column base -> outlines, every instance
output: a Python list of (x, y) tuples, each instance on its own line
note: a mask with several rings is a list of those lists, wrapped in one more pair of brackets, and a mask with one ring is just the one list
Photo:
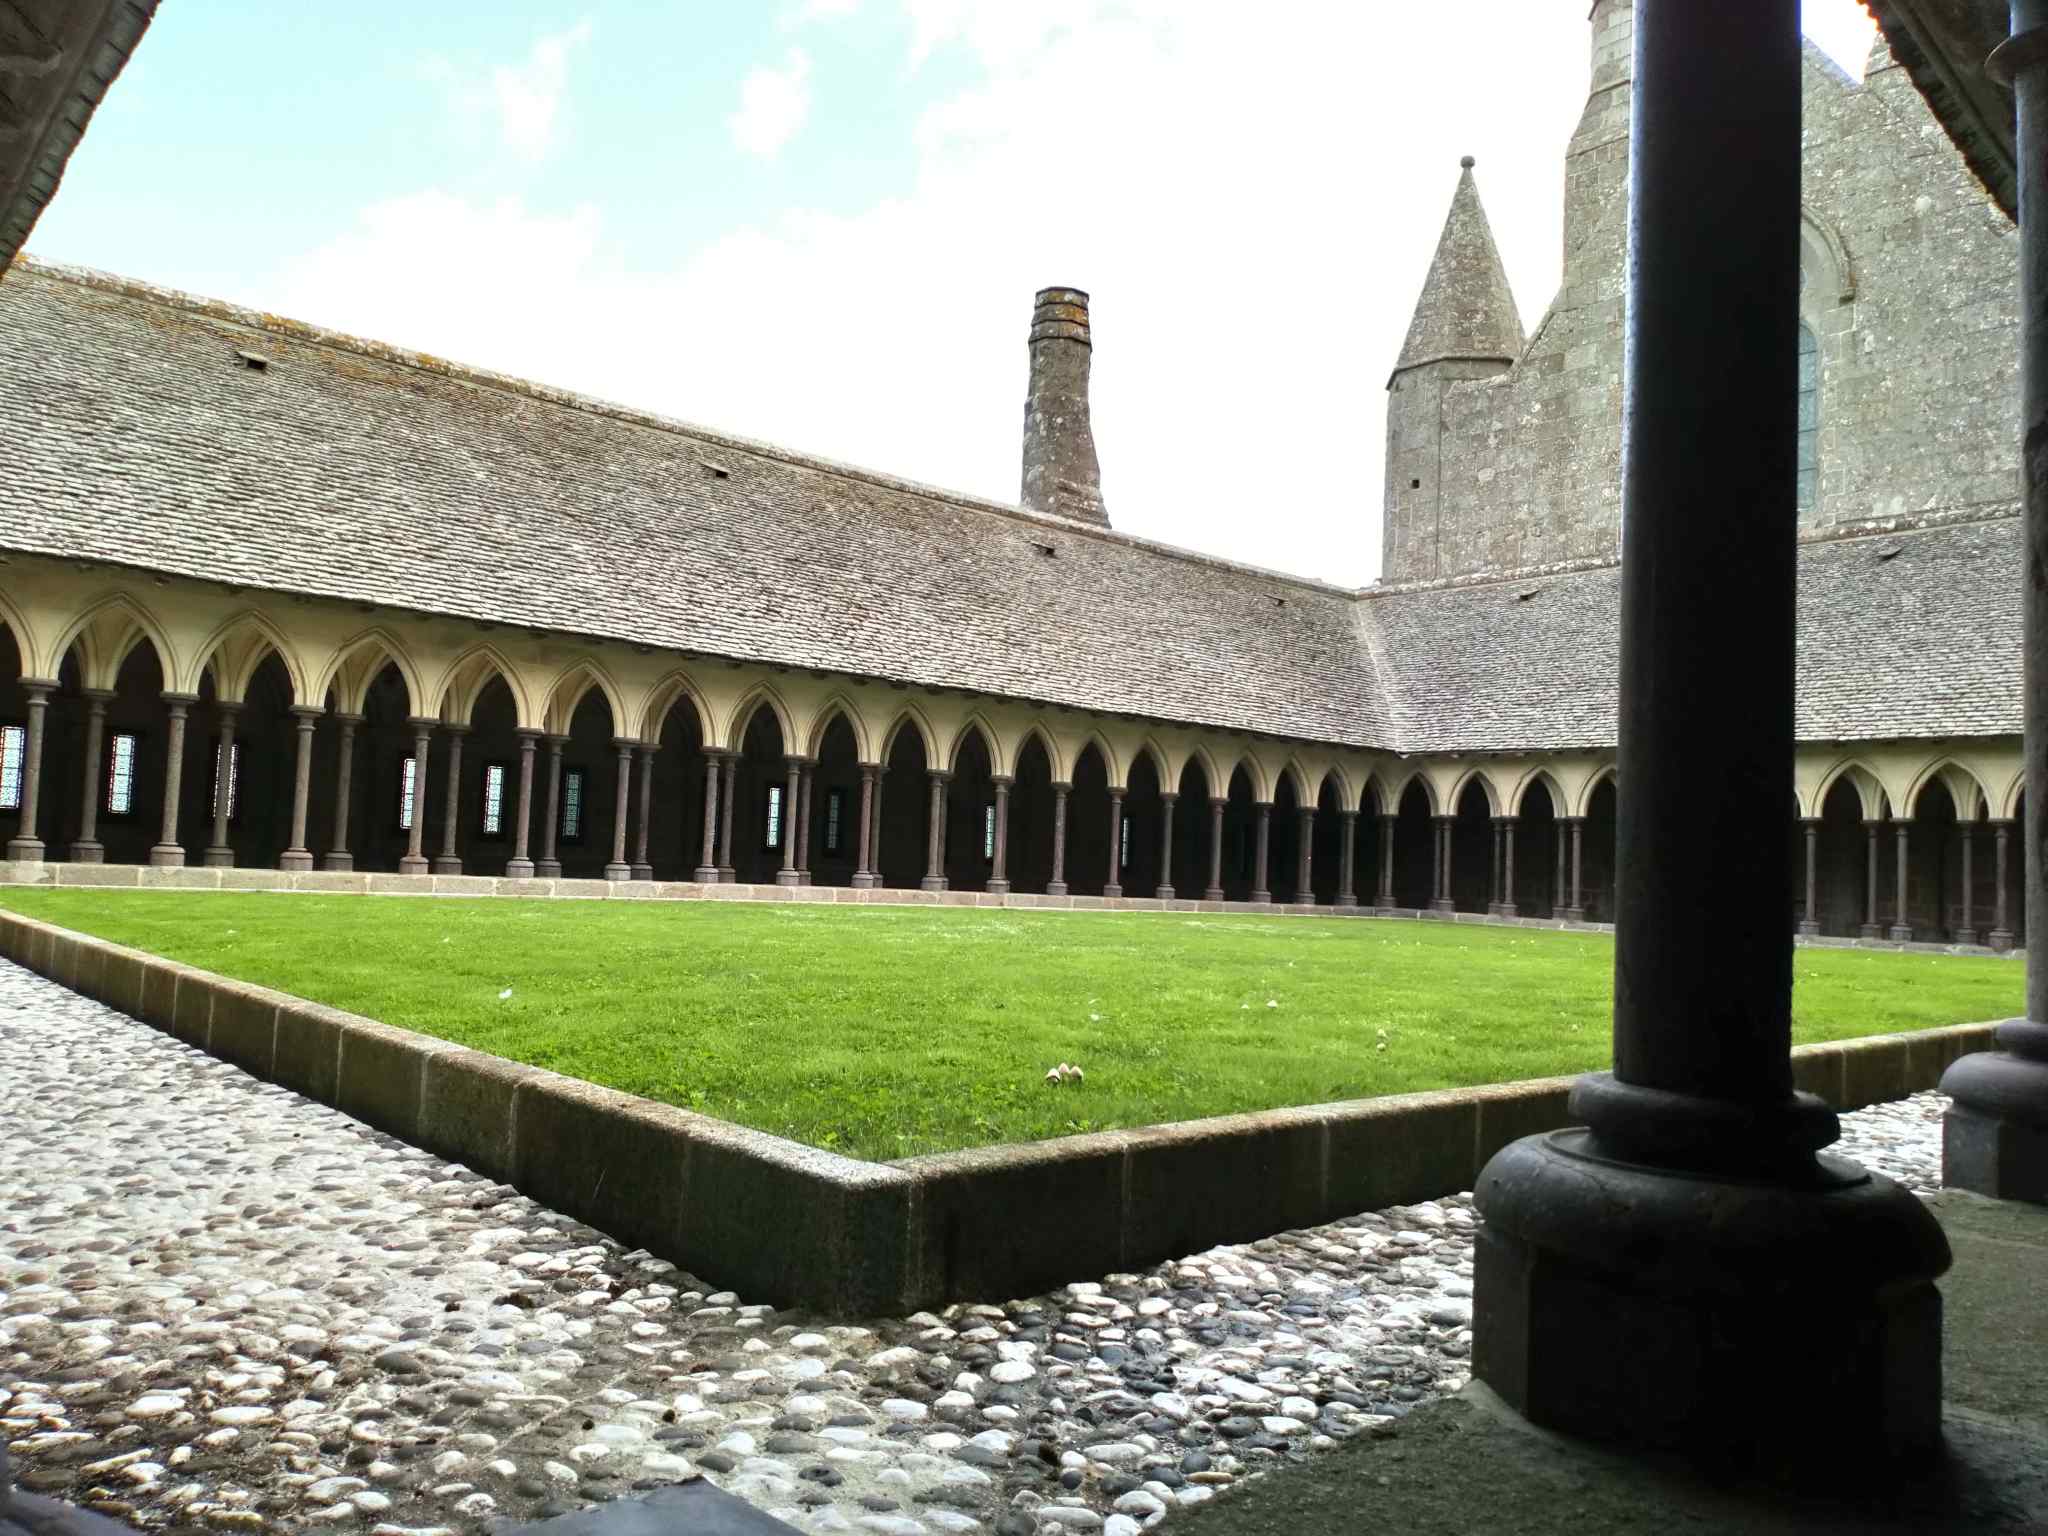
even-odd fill
[(1988, 944), (1991, 948), (1999, 952), (2008, 952), (2014, 947), (2015, 937), (2011, 932), (2003, 930), (1994, 930), (1989, 936)]
[(1011, 889), (1011, 882), (1007, 879), (990, 879), (986, 885), (986, 893), (992, 895), (1008, 895)]
[(1448, 913), (1453, 913), (1457, 910), (1453, 900), (1431, 900), (1429, 910), (1433, 912)]
[(1611, 1442), (1681, 1451), (1724, 1474), (1753, 1473), (1793, 1479), (1840, 1476), (1834, 1455), (1914, 1457), (1939, 1453), (1941, 1406), (1941, 1298), (1932, 1282), (1951, 1262), (1947, 1242), (1930, 1212), (1904, 1188), (1834, 1157), (1796, 1158), (1775, 1175), (1715, 1175), (1621, 1161), (1583, 1128), (1524, 1138), (1497, 1153), (1477, 1180), (1475, 1195), (1485, 1219), (1475, 1252), (1473, 1374), (1539, 1426)]
[(713, 866), (699, 866), (693, 871), (692, 878), (696, 883), (705, 884), (714, 884), (719, 883), (719, 871)]
[(321, 857), (320, 867), (324, 872), (353, 872), (353, 855), (348, 852), (328, 852)]
[(732, 884), (737, 883), (735, 866), (721, 865), (719, 869), (719, 882), (725, 884)]
[(796, 886), (799, 882), (799, 877), (796, 871), (792, 869), (782, 869), (775, 872), (774, 883), (779, 886)]
[(518, 879), (534, 878), (536, 871), (536, 865), (531, 859), (513, 858), (508, 861), (504, 871), (505, 878)]
[(1169, 884), (1163, 884), (1155, 888), (1154, 899), (1169, 901), (1176, 899), (1175, 888)]
[(71, 862), (83, 864), (99, 864), (104, 862), (104, 846), (96, 840), (75, 842), (70, 846), (69, 857)]
[(1499, 905), (1496, 915), (1503, 918), (1512, 919), (1519, 917), (1519, 910), (1517, 904), (1510, 902), (1504, 902)]
[(1578, 907), (1566, 907), (1563, 913), (1563, 921), (1570, 923), (1584, 923), (1586, 919), (1584, 908)]
[(631, 878), (636, 881), (653, 881), (653, 870), (650, 864), (635, 863), (631, 867)]
[(603, 878), (608, 882), (625, 882), (631, 878), (631, 866), (625, 863), (609, 862), (603, 868)]
[(872, 872), (860, 871), (854, 874), (851, 879), (851, 887), (857, 889), (870, 889), (875, 888), (878, 882), (876, 877)]
[(1815, 937), (1820, 935), (1820, 925), (1816, 922), (1802, 920), (1797, 926), (1798, 935), (1804, 937)]
[(920, 878), (919, 887), (922, 891), (941, 892), (948, 890), (948, 878), (943, 876), (928, 876)]
[(1952, 942), (1958, 945), (1969, 946), (1976, 946), (1978, 942), (1978, 934), (1974, 928), (1959, 928), (1953, 933)]
[(1909, 925), (1898, 924), (1890, 927), (1886, 938), (1893, 942), (1913, 942), (1915, 935), (1915, 929)]
[(1205, 888), (1201, 900), (1215, 902), (1220, 902), (1226, 899), (1224, 890), (1219, 885)]
[(562, 877), (562, 865), (560, 861), (555, 859), (546, 859), (535, 862), (535, 873), (538, 878), (557, 879)]
[(186, 854), (182, 845), (166, 844), (153, 845), (149, 852), (148, 863), (154, 867), (183, 867), (186, 862)]
[(1970, 1054), (1950, 1065), (1939, 1086), (1953, 1101), (1943, 1120), (1943, 1185), (1970, 1190), (1994, 1198), (2048, 1204), (2048, 1060), (2018, 1053), (2013, 1047), (2048, 1051), (2048, 1027), (2014, 1019), (2000, 1026), (1998, 1038), (2003, 1050)]
[(1374, 909), (1381, 912), (1392, 912), (1398, 910), (1397, 906), (1391, 893), (1382, 893), (1375, 898)]
[(280, 856), (278, 868), (284, 871), (311, 871), (314, 867), (314, 857), (308, 849), (291, 849), (283, 852)]
[(397, 869), (400, 874), (423, 875), (430, 873), (431, 867), (428, 859), (422, 855), (407, 854), (399, 859)]
[(6, 848), (6, 858), (12, 861), (27, 862), (43, 862), (45, 853), (45, 845), (41, 839), (29, 837), (18, 837), (8, 841)]
[(438, 875), (461, 875), (463, 871), (463, 861), (458, 857), (437, 854), (431, 861), (431, 872)]
[(1858, 937), (1865, 939), (1877, 939), (1882, 937), (1882, 926), (1874, 923), (1864, 923), (1859, 925), (1858, 932)]
[(232, 848), (213, 844), (205, 849), (202, 856), (203, 867), (216, 868), (232, 868), (235, 864), (235, 856)]
[(1121, 898), (1124, 893), (1121, 885), (1113, 882), (1105, 884), (1101, 894), (1106, 899)]
[[(797, 884), (806, 887), (813, 885), (812, 872), (807, 870), (799, 870)], [(640, 877), (636, 872), (636, 879)]]
[(1335, 904), (1338, 908), (1352, 910), (1356, 910), (1359, 905), (1356, 892), (1348, 890), (1341, 890), (1337, 893)]
[(1497, 916), (1500, 912), (1501, 904), (1496, 901), (1489, 901), (1486, 910), (1486, 915), (1491, 916)]
[(1063, 897), (1069, 894), (1069, 885), (1063, 881), (1050, 881), (1047, 886), (1045, 895)]
[(1249, 901), (1253, 904), (1271, 904), (1273, 895), (1268, 891), (1252, 891), (1249, 896)]

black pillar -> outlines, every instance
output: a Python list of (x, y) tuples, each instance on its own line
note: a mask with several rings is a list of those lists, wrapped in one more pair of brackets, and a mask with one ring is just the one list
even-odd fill
[[(1944, 1183), (1998, 1197), (2048, 1204), (2048, 919), (2048, 861), (2042, 846), (2044, 808), (2048, 808), (2048, 594), (2037, 576), (2048, 551), (2048, 389), (2048, 0), (2011, 0), (2013, 37), (1992, 54), (1991, 70), (2012, 83), (2016, 100), (2021, 256), (2023, 489), (2030, 577), (2024, 589), (2024, 726), (2025, 804), (2023, 892), (2026, 927), (2026, 1017), (2003, 1022), (1996, 1031), (1999, 1051), (1968, 1055), (1950, 1066), (1940, 1085), (1954, 1100), (1944, 1120)], [(1995, 947), (2012, 943), (2006, 909), (2006, 823), (1996, 823), (1999, 885)]]
[(1625, 372), (1613, 1071), (1579, 1079), (1570, 1104), (1586, 1128), (1526, 1138), (1502, 1150), (1479, 1175), (1474, 1374), (1538, 1423), (1596, 1437), (1683, 1449), (1713, 1465), (1861, 1479), (1863, 1459), (1813, 1459), (1815, 1441), (1862, 1455), (1934, 1451), (1940, 1432), (1940, 1298), (1932, 1283), (1950, 1258), (1938, 1225), (1917, 1199), (1896, 1184), (1816, 1153), (1839, 1134), (1833, 1110), (1792, 1088), (1789, 822), (1793, 751), (1796, 371), (1801, 129), (1799, 0), (1637, 0)]

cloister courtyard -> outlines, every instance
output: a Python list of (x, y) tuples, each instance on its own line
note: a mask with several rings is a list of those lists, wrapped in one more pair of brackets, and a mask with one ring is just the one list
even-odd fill
[[(1613, 945), (1607, 934), (1396, 920), (790, 904), (421, 898), (12, 888), (0, 905), (112, 941), (563, 1074), (862, 1158), (883, 1159), (1255, 1110), (1584, 1072), (1609, 1060)], [(1794, 1042), (1807, 1043), (2010, 1016), (2021, 1008), (2023, 970), (2011, 960), (1979, 955), (1805, 947), (1795, 953)], [(1049, 1085), (1044, 1074), (1063, 1061), (1082, 1068), (1082, 1078)]]

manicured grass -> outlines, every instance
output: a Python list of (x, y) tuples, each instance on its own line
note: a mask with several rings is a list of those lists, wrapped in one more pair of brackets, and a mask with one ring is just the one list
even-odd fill
[[(1582, 1071), (1608, 1064), (1612, 944), (1605, 936), (1396, 921), (722, 903), (647, 903), (6, 889), (0, 903), (65, 926), (485, 1050), (867, 1159), (1240, 1111)], [(2022, 1005), (2022, 967), (1997, 959), (1807, 949), (1796, 953), (1795, 1040), (1808, 1042), (2014, 1015)], [(1086, 1081), (1052, 1088), (1043, 1074), (1062, 1059), (1083, 1067)]]

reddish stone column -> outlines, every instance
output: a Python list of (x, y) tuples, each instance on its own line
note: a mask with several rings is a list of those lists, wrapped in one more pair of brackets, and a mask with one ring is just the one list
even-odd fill
[(1270, 802), (1257, 802), (1256, 808), (1255, 877), (1250, 899), (1253, 903), (1266, 904), (1271, 902), (1271, 894), (1268, 888), (1268, 872), (1270, 841), (1270, 815), (1272, 807)]
[(1375, 904), (1382, 910), (1394, 910), (1395, 898), (1393, 872), (1395, 833), (1398, 817), (1393, 814), (1379, 815), (1380, 842), (1379, 878)]
[(774, 878), (777, 885), (794, 885), (798, 883), (796, 868), (796, 841), (793, 825), (800, 786), (801, 770), (801, 759), (795, 756), (785, 758), (785, 780), (781, 820), (782, 824), (779, 829), (782, 863)]
[(514, 849), (505, 869), (507, 878), (532, 878), (535, 873), (535, 865), (530, 855), (530, 826), (533, 802), (535, 760), (539, 732), (522, 728), (516, 732), (519, 743), (520, 761), (517, 806), (514, 824)]
[(861, 791), (857, 851), (857, 867), (852, 879), (853, 888), (872, 889), (877, 882), (873, 859), (872, 828), (879, 767), (863, 763), (860, 767)]
[(872, 845), (870, 859), (873, 888), (882, 888), (886, 885), (883, 868), (884, 826), (883, 822), (884, 790), (886, 786), (886, 765), (877, 764), (873, 770), (873, 786)]
[(105, 790), (104, 728), (108, 701), (115, 697), (112, 691), (101, 689), (83, 689), (88, 711), (83, 763), (80, 834), (70, 847), (72, 862), (97, 864), (104, 861), (104, 848), (96, 836), (98, 815)]
[(721, 826), (719, 871), (721, 883), (736, 883), (736, 872), (734, 846), (739, 757), (736, 753), (728, 752), (724, 754), (726, 791), (721, 811)]
[(1112, 788), (1108, 791), (1109, 805), (1109, 840), (1107, 878), (1103, 892), (1105, 898), (1121, 897), (1123, 893), (1120, 881), (1123, 819), (1123, 790)]
[(307, 825), (315, 725), (324, 711), (317, 707), (294, 705), (290, 710), (294, 717), (297, 735), (290, 845), (280, 855), (279, 867), (283, 870), (304, 871), (314, 868), (314, 858), (307, 845)]
[(542, 878), (560, 878), (562, 871), (558, 849), (563, 748), (569, 739), (566, 735), (549, 734), (546, 738), (548, 746), (548, 773), (542, 843), (542, 855), (536, 866), (535, 874)]
[(1991, 824), (1994, 835), (1994, 853), (1996, 884), (1994, 908), (1994, 927), (1988, 939), (1993, 950), (2010, 951), (2014, 942), (2014, 935), (2009, 924), (2008, 865), (2010, 833), (2014, 823), (2010, 820), (1994, 820)]
[(810, 859), (810, 832), (813, 789), (816, 759), (805, 758), (801, 770), (795, 828), (798, 883), (808, 885), (812, 883)]
[(463, 865), (458, 850), (462, 782), (461, 767), (464, 738), (471, 728), (466, 724), (450, 723), (441, 727), (448, 742), (448, 765), (444, 793), (444, 819), (441, 850), (432, 860), (431, 869), (435, 874), (458, 875), (463, 874)]
[(1014, 778), (1006, 775), (996, 775), (991, 778), (994, 789), (994, 819), (991, 873), (987, 885), (988, 893), (998, 895), (1007, 894), (1011, 888), (1007, 874), (1007, 853), (1009, 797)]
[(1895, 919), (1887, 935), (1894, 942), (1911, 942), (1915, 933), (1909, 918), (1909, 825), (1905, 820), (1895, 821), (1896, 889)]
[(1499, 915), (1510, 919), (1519, 916), (1519, 909), (1514, 897), (1515, 885), (1515, 818), (1502, 818), (1501, 831), (1504, 853), (1502, 894)]
[(626, 860), (632, 779), (632, 769), (635, 743), (628, 738), (615, 738), (613, 743), (617, 754), (612, 854), (603, 871), (603, 878), (609, 882), (623, 882), (632, 878), (632, 867)]
[(927, 838), (927, 872), (920, 882), (920, 888), (927, 891), (945, 891), (949, 886), (944, 870), (945, 825), (947, 786), (952, 774), (945, 770), (931, 770)]
[(321, 859), (321, 869), (331, 872), (350, 872), (353, 868), (353, 856), (349, 846), (352, 776), (356, 729), (363, 721), (364, 716), (338, 711), (335, 716), (338, 727), (335, 805), (330, 849)]
[(708, 747), (704, 750), (705, 766), (702, 837), (700, 863), (692, 877), (699, 883), (717, 883), (720, 877), (716, 859), (716, 837), (718, 824), (720, 793), (720, 754)]
[(1488, 915), (1498, 915), (1503, 901), (1503, 842), (1501, 818), (1493, 817), (1490, 823), (1491, 847), (1490, 879), (1487, 909)]
[(638, 815), (631, 878), (637, 881), (651, 881), (653, 873), (649, 854), (653, 808), (653, 762), (659, 743), (641, 743), (638, 748), (640, 768), (638, 791)]
[(1452, 892), (1452, 818), (1440, 815), (1432, 819), (1435, 831), (1434, 854), (1435, 869), (1433, 894), (1430, 906), (1431, 911), (1450, 912), (1456, 910)]
[(1358, 905), (1355, 887), (1356, 841), (1359, 814), (1356, 810), (1346, 810), (1340, 813), (1341, 825), (1340, 887), (1336, 899), (1339, 908), (1354, 908)]
[(1224, 816), (1227, 805), (1227, 798), (1212, 796), (1210, 800), (1211, 817), (1209, 851), (1209, 879), (1202, 898), (1208, 901), (1223, 901), (1224, 891), (1221, 878)]
[(1819, 934), (1820, 928), (1817, 917), (1817, 845), (1820, 823), (1817, 818), (1801, 818), (1804, 849), (1804, 915), (1797, 929), (1802, 936), (1814, 936)]
[(1879, 835), (1883, 822), (1872, 819), (1864, 822), (1867, 842), (1866, 895), (1866, 917), (1859, 931), (1860, 938), (1873, 939), (1881, 937), (1882, 931), (1879, 921)]
[(1056, 782), (1052, 786), (1054, 797), (1053, 847), (1051, 874), (1046, 893), (1053, 896), (1063, 896), (1069, 893), (1064, 876), (1064, 866), (1066, 846), (1066, 822), (1067, 800), (1071, 784)]
[(1567, 818), (1570, 845), (1569, 860), (1570, 866), (1568, 900), (1564, 915), (1565, 920), (1571, 922), (1585, 922), (1583, 898), (1583, 835), (1584, 817)]
[(1164, 791), (1160, 795), (1162, 806), (1161, 854), (1161, 880), (1154, 893), (1156, 899), (1173, 900), (1175, 895), (1172, 879), (1173, 827), (1178, 792)]
[(229, 787), (235, 776), (233, 772), (236, 721), (241, 707), (239, 702), (217, 700), (216, 707), (219, 723), (214, 771), (214, 798), (211, 842), (202, 854), (205, 867), (234, 867), (235, 859), (228, 837), (232, 797)]
[(1978, 940), (1974, 919), (1974, 894), (1973, 861), (1976, 823), (1973, 819), (1959, 823), (1961, 866), (1960, 924), (1955, 934), (1955, 943), (1974, 946)]
[(48, 680), (23, 679), (21, 685), (26, 695), (28, 716), (24, 736), (18, 834), (7, 843), (6, 855), (9, 860), (40, 862), (44, 856), (44, 843), (37, 834), (41, 765), (48, 699), (59, 684)]
[(149, 864), (159, 867), (179, 867), (186, 863), (185, 851), (178, 840), (185, 735), (189, 707), (199, 700), (195, 694), (165, 692), (163, 696), (168, 710), (162, 822), (160, 840), (150, 851)]
[(434, 718), (412, 717), (406, 722), (413, 728), (415, 765), (411, 799), (407, 852), (399, 861), (399, 873), (427, 874), (431, 867), (423, 852), (423, 844), (431, 734), (440, 722)]
[(1296, 865), (1294, 903), (1310, 905), (1314, 904), (1313, 884), (1313, 831), (1316, 813), (1314, 807), (1301, 807), (1298, 812), (1298, 845)]
[(1566, 818), (1558, 818), (1556, 822), (1556, 846), (1555, 850), (1552, 913), (1554, 917), (1562, 918), (1567, 905), (1566, 881), (1569, 858), (1567, 823)]

